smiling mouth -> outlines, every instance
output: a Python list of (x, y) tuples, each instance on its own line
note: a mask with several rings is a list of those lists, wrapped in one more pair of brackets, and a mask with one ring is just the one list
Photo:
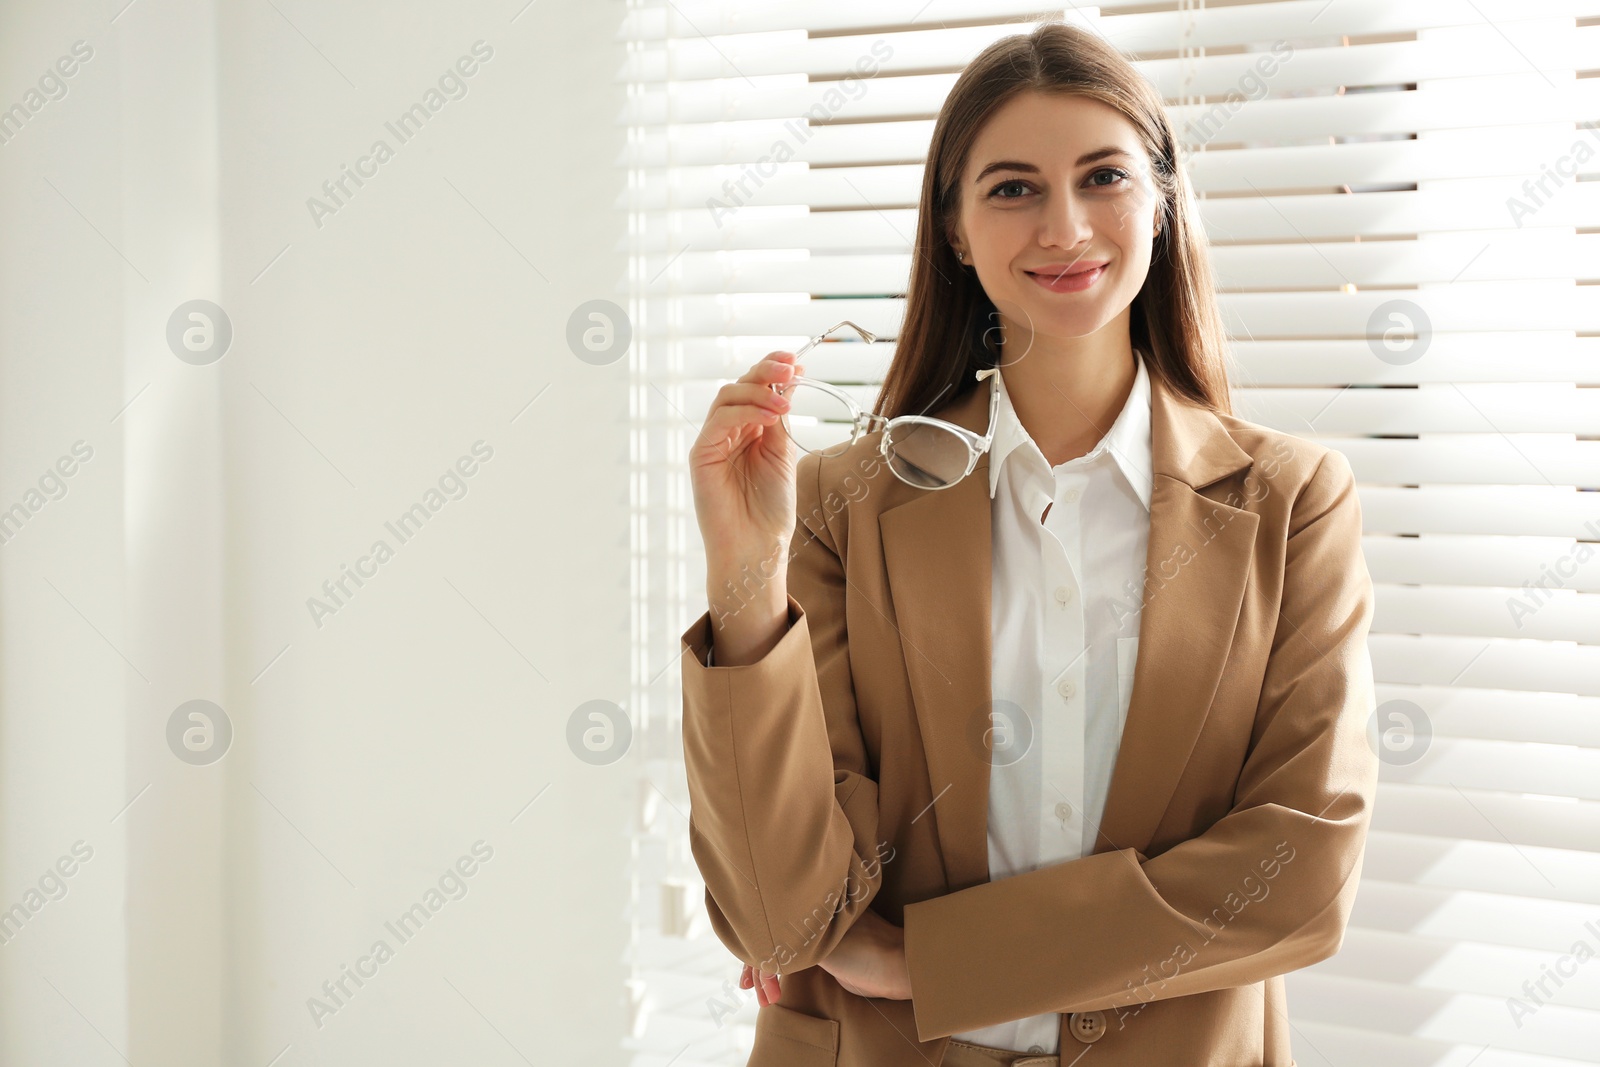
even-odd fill
[(1102, 264), (1096, 267), (1066, 273), (1025, 271), (1038, 285), (1054, 292), (1078, 292), (1092, 287), (1104, 273), (1109, 264)]

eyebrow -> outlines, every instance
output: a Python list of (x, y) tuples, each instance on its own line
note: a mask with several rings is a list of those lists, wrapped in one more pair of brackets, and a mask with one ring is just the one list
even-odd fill
[[(1039, 169), (1036, 165), (1026, 162), (1010, 160), (1001, 160), (990, 163), (981, 170), (973, 181), (980, 181), (989, 174), (997, 170), (1012, 170), (1028, 173), (1038, 173)], [(1129, 152), (1114, 146), (1106, 146), (1081, 156), (1076, 162), (1075, 166), (1080, 166), (1113, 156), (1121, 156), (1132, 158)]]

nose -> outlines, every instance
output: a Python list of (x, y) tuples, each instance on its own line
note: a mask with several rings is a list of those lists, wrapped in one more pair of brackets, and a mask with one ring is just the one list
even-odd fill
[(1077, 201), (1072, 193), (1051, 193), (1043, 207), (1039, 222), (1039, 240), (1041, 245), (1075, 249), (1092, 236), (1087, 206)]

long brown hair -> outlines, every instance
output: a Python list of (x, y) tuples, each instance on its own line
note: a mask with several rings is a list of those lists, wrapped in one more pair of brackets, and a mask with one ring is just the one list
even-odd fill
[(1149, 177), (1159, 201), (1160, 232), (1154, 239), (1149, 273), (1130, 310), (1130, 344), (1147, 355), (1147, 367), (1176, 393), (1214, 411), (1232, 414), (1228, 385), (1226, 336), (1216, 302), (1209, 254), (1159, 91), (1113, 46), (1090, 30), (1052, 20), (1027, 33), (1005, 37), (985, 48), (961, 73), (938, 114), (925, 166), (905, 314), (894, 355), (874, 409), (879, 415), (926, 414), (975, 387), (974, 371), (997, 365), (998, 313), (975, 275), (956, 259), (948, 237), (960, 206), (960, 179), (976, 137), (988, 117), (1015, 95), (1028, 90), (1080, 94), (1117, 108), (1139, 132), (1151, 164)]

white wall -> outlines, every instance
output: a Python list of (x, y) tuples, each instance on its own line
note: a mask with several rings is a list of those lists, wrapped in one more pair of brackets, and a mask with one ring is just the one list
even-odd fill
[[(124, 286), (140, 283), (112, 247), (122, 245), (118, 66), (104, 22), (78, 12), (6, 5), (0, 20), (0, 107), (11, 108), (80, 39), (94, 52), (62, 85), (67, 95), (50, 102), (0, 146), (0, 427), (0, 510), (22, 504), (25, 516), (8, 522), (0, 559), (0, 941), (0, 1063), (58, 1062), (75, 1051), (92, 1064), (108, 1053), (78, 1011), (126, 1048), (128, 924), (122, 912), (130, 822), (148, 813), (137, 806), (117, 818), (129, 795), (124, 764), (133, 685), (146, 686), (121, 657), (135, 655), (125, 614), (129, 596), (124, 465), (128, 417), (111, 422), (124, 402)], [(58, 485), (44, 473), (64, 457), (72, 475)], [(75, 463), (71, 447), (80, 440), (87, 462)]]
[[(566, 348), (568, 315), (591, 298), (623, 300), (616, 30), (622, 5), (209, 3), (204, 0), (121, 0), (91, 14), (23, 4), (0, 5), (0, 108), (12, 105), (80, 38), (95, 54), (0, 152), (0, 508), (9, 507), (79, 438), (95, 453), (0, 551), (0, 909), (12, 907), (81, 838), (95, 854), (0, 947), (0, 1062), (339, 1064), (622, 1062), (627, 836), (634, 758), (592, 767), (568, 750), (567, 718), (585, 700), (627, 701), (627, 360), (593, 367)], [(193, 298), (221, 305), (234, 335), (219, 361), (195, 366), (168, 349), (168, 316)], [(222, 706), (234, 732), (221, 760), (192, 766), (168, 748), (173, 709), (197, 697)], [(408, 941), (387, 928), (480, 840), (494, 852)], [(493, 453), (407, 542), (387, 528), (481, 440)], [(407, 143), (386, 128), (481, 40), (476, 68)], [(382, 939), (394, 955), (317, 1025), (306, 1003)], [(395, 151), (340, 207), (321, 188), (383, 138)], [(321, 591), (382, 538), (394, 555), (339, 605)], [(315, 622), (306, 601), (316, 595), (338, 609)], [(337, 209), (317, 223), (306, 203), (314, 195)]]

